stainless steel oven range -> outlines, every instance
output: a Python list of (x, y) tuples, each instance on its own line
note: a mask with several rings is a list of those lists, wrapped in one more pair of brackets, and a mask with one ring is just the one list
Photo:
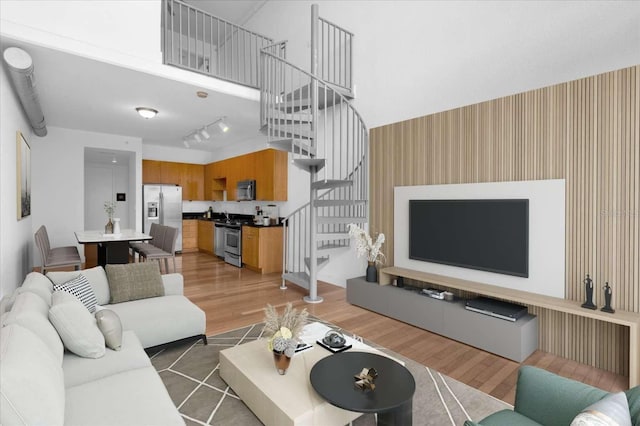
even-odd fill
[(238, 267), (242, 267), (242, 245), (241, 224), (225, 224), (226, 228), (224, 235), (225, 235), (224, 252), (224, 261)]

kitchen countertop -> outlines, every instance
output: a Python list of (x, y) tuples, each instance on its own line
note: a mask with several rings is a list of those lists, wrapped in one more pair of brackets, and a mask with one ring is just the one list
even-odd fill
[[(183, 215), (183, 220), (197, 220), (208, 221), (225, 225), (226, 223), (227, 225), (225, 216), (215, 212), (213, 218), (208, 218), (204, 217), (206, 213), (189, 213), (185, 212)], [(230, 214), (232, 221), (240, 221), (242, 226), (246, 226), (258, 228), (281, 227), (283, 226), (282, 222), (276, 225), (271, 225), (267, 226), (260, 224), (255, 224), (252, 220), (253, 216), (242, 215), (238, 215)]]

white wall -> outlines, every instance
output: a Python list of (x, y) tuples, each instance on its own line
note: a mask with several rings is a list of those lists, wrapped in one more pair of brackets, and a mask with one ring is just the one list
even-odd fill
[[(395, 266), (509, 288), (527, 292), (562, 298), (565, 296), (565, 179), (549, 180), (460, 184), (402, 186), (394, 187), (394, 261)], [(529, 224), (528, 235), (529, 243), (528, 274), (527, 278), (410, 259), (409, 254), (409, 200), (432, 200), (435, 199), (529, 199)]]
[[(141, 230), (141, 188), (142, 180), (141, 167), (142, 151), (140, 138), (66, 129), (49, 126), (47, 137), (35, 139), (32, 145), (33, 184), (32, 189), (32, 222), (34, 230), (44, 223), (47, 227), (52, 245), (56, 246), (77, 244), (74, 231), (85, 229), (84, 216), (85, 201), (84, 190), (84, 148), (89, 147), (132, 152), (134, 156), (136, 196), (135, 219), (136, 217), (135, 229)], [(34, 263), (39, 266), (41, 261), (37, 253), (34, 258)], [(78, 246), (82, 254), (84, 248)]]
[[(357, 88), (355, 104), (370, 128), (429, 114), (625, 67), (640, 63), (640, 2), (582, 1), (532, 1), (520, 2), (498, 1), (381, 1), (318, 1), (320, 15), (354, 33), (354, 81)], [(247, 27), (280, 40), (288, 40), (287, 58), (307, 71), (310, 65), (310, 1), (273, 0), (265, 3), (247, 23)]]
[[(84, 183), (85, 187), (84, 220), (84, 228), (90, 230), (103, 230), (108, 220), (108, 216), (104, 209), (104, 202), (114, 200), (117, 207), (113, 217), (120, 219), (121, 230), (135, 228), (135, 217), (130, 206), (136, 202), (136, 190), (132, 191), (130, 185), (129, 164), (115, 164), (85, 163), (85, 170)], [(116, 200), (116, 193), (124, 193), (126, 198), (124, 202)]]
[(20, 285), (25, 275), (31, 270), (32, 262), (32, 250), (35, 246), (33, 237), (32, 216), (17, 221), (16, 168), (16, 132), (21, 131), (32, 148), (37, 137), (33, 133), (25, 117), (20, 103), (13, 90), (4, 66), (0, 66), (0, 192), (1, 196), (0, 209), (0, 298), (8, 294)]

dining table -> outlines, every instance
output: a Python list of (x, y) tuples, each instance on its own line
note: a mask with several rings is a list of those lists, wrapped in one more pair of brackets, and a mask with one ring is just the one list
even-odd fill
[(102, 230), (94, 230), (74, 231), (78, 244), (93, 244), (97, 245), (97, 264), (104, 267), (107, 264), (120, 264), (129, 263), (129, 242), (134, 241), (147, 241), (152, 239), (152, 236), (130, 229), (122, 229), (120, 233), (105, 234)]

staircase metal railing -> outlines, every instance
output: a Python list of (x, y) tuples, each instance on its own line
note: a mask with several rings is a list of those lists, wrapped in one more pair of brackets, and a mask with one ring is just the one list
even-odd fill
[[(312, 8), (312, 28), (315, 22), (317, 22), (317, 31), (312, 30), (312, 37), (317, 37), (317, 51), (319, 67), (315, 73), (323, 80), (342, 88), (351, 93), (353, 88), (353, 40), (354, 34), (343, 28), (317, 15), (317, 7)], [(315, 46), (316, 41), (312, 40), (310, 45)]]
[[(284, 274), (304, 274), (309, 270), (311, 299), (314, 299), (315, 274), (319, 234), (320, 245), (343, 246), (349, 244), (345, 221), (332, 222), (330, 216), (367, 218), (368, 212), (366, 202), (368, 195), (368, 130), (358, 111), (350, 104), (348, 99), (335, 85), (305, 71), (268, 50), (263, 50), (261, 57), (262, 78), (261, 89), (261, 125), (271, 145), (287, 145), (294, 163), (310, 171), (311, 188), (310, 201), (284, 218), (285, 233), (283, 267)], [(318, 188), (314, 190), (314, 183), (321, 183)]]
[(246, 29), (179, 0), (163, 0), (162, 13), (162, 43), (163, 63), (173, 66), (259, 89), (260, 75), (260, 53), (263, 48), (273, 44), (273, 39)]

